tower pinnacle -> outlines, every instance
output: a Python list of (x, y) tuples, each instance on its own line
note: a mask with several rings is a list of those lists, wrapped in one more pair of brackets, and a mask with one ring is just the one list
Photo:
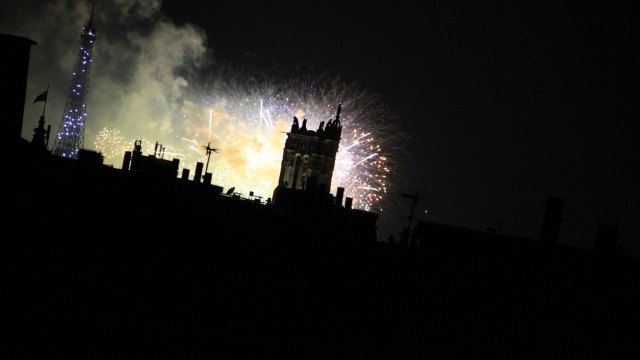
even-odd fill
[(303, 120), (303, 125), (299, 127), (298, 118), (294, 116), (290, 132), (288, 132), (282, 159), (278, 186), (274, 192), (274, 202), (280, 189), (303, 190), (322, 193), (328, 193), (331, 187), (331, 181), (334, 169), (336, 156), (339, 145), (342, 127), (339, 120), (341, 109), (340, 103), (338, 106), (335, 120), (331, 119), (324, 126), (324, 120), (316, 131), (306, 129), (306, 119)]

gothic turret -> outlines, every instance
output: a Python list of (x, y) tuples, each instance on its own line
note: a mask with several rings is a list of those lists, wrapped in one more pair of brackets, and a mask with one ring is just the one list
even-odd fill
[(342, 129), (340, 119), (341, 106), (339, 103), (335, 119), (331, 119), (325, 124), (323, 120), (316, 131), (306, 129), (307, 119), (303, 120), (302, 126), (300, 126), (298, 118), (294, 116), (290, 131), (287, 135), (281, 166), (278, 186), (274, 192), (274, 202), (276, 202), (278, 189), (304, 190), (310, 192), (328, 194), (330, 190), (332, 177)]

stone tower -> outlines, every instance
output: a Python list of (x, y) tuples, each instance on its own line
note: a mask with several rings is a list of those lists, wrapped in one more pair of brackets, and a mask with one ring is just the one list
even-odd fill
[(328, 194), (330, 190), (332, 177), (339, 145), (342, 128), (340, 121), (341, 104), (337, 109), (335, 120), (331, 119), (326, 123), (322, 121), (317, 130), (308, 130), (306, 124), (308, 119), (304, 119), (301, 126), (297, 117), (293, 117), (293, 122), (284, 147), (278, 185), (274, 192), (274, 202), (276, 202), (281, 189), (290, 189), (283, 191), (298, 190), (323, 194)]

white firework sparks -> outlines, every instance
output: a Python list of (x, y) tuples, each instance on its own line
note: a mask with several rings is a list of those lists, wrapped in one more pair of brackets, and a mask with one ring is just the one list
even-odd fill
[[(368, 93), (356, 84), (347, 84), (337, 79), (322, 78), (314, 82), (295, 80), (277, 83), (257, 82), (240, 83), (233, 78), (214, 77), (207, 85), (194, 90), (170, 117), (172, 125), (172, 141), (164, 141), (166, 159), (179, 158), (181, 168), (194, 169), (197, 162), (207, 163), (205, 147), (209, 144), (220, 151), (210, 154), (208, 170), (212, 175), (212, 182), (225, 188), (235, 187), (236, 191), (246, 196), (251, 192), (265, 200), (272, 196), (278, 180), (284, 144), (294, 116), (308, 120), (307, 127), (312, 130), (317, 128), (320, 122), (334, 118), (338, 103), (342, 103), (341, 121), (343, 130), (333, 175), (331, 193), (336, 195), (337, 187), (344, 187), (344, 196), (353, 198), (353, 208), (378, 212), (387, 211), (390, 204), (387, 193), (391, 184), (389, 158), (396, 164), (400, 164), (402, 142), (398, 139), (393, 117), (377, 97)], [(121, 162), (123, 151), (118, 154), (114, 150), (103, 151), (110, 146), (121, 150), (122, 145), (109, 145), (121, 141), (130, 151), (137, 134), (120, 135), (117, 130), (105, 131), (104, 137), (118, 137), (96, 143), (97, 150), (102, 151), (105, 158), (116, 166)], [(142, 147), (152, 154), (155, 141), (144, 139)]]

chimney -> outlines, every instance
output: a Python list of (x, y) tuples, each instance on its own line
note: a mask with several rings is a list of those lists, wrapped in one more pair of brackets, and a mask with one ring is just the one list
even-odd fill
[(342, 207), (342, 205), (344, 194), (344, 189), (343, 187), (339, 187), (337, 188), (336, 201), (336, 206), (341, 207)]
[(345, 208), (349, 210), (352, 209), (352, 203), (353, 199), (350, 197), (346, 197), (345, 202)]
[(212, 173), (205, 173), (204, 176), (203, 182), (206, 184), (210, 185), (212, 180)]
[(131, 162), (131, 158), (132, 154), (131, 151), (126, 151), (124, 157), (123, 161), (122, 170), (128, 171)]
[(201, 162), (197, 162), (195, 172), (193, 181), (199, 183), (201, 179), (202, 175), (203, 167), (204, 164)]
[(172, 169), (174, 169), (173, 178), (177, 177), (179, 167), (179, 163), (180, 161), (181, 160), (173, 158), (175, 159), (172, 159)]

